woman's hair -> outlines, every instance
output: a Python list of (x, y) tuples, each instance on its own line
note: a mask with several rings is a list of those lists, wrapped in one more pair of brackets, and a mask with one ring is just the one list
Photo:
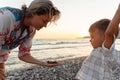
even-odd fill
[[(103, 19), (99, 20), (94, 23), (90, 26), (89, 31), (91, 33), (95, 32), (96, 29), (103, 33), (104, 34), (111, 20), (107, 19)], [(117, 38), (118, 35), (119, 29), (118, 32), (117, 31), (115, 35)]]
[(22, 9), (24, 12), (24, 16), (29, 18), (32, 17), (32, 14), (42, 15), (49, 14), (51, 18), (52, 18), (50, 22), (54, 22), (58, 20), (60, 17), (60, 11), (55, 7), (54, 7), (53, 3), (49, 0), (33, 0), (27, 9), (26, 5), (24, 5), (23, 4)]

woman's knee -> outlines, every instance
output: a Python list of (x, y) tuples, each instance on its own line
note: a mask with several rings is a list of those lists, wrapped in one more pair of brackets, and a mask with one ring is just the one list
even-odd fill
[(5, 80), (5, 64), (4, 63), (0, 63), (0, 80)]

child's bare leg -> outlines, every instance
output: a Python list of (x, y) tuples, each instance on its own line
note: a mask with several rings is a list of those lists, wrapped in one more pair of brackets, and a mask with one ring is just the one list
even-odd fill
[(0, 63), (0, 80), (5, 80), (5, 64), (4, 63)]

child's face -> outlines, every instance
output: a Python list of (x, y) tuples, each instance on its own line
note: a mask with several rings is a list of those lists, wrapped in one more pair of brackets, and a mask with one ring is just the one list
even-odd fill
[(50, 22), (51, 18), (48, 14), (44, 15), (35, 15), (37, 14), (33, 15), (33, 17), (31, 19), (31, 25), (34, 26), (37, 30), (41, 30), (40, 29), (47, 26), (48, 22)]
[(91, 40), (90, 38), (91, 45), (94, 47), (92, 48), (96, 48), (101, 47), (104, 40), (104, 33), (103, 33), (96, 29), (94, 32), (90, 32), (90, 36)]

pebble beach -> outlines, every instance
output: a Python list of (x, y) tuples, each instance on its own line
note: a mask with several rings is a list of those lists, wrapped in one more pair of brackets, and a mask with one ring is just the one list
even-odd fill
[[(75, 58), (71, 59), (63, 60), (63, 64), (55, 67), (49, 68), (50, 67), (45, 67), (33, 65), (32, 66), (24, 65), (22, 68), (8, 71), (5, 72), (7, 72), (6, 76), (6, 80), (76, 80), (74, 79), (75, 77), (75, 76), (80, 68), (81, 68), (82, 63), (86, 57), (87, 56), (82, 56), (84, 57)], [(116, 71), (114, 75), (113, 74), (113, 79), (111, 80), (120, 80), (120, 69), (116, 70)]]
[(63, 64), (55, 67), (50, 68), (48, 67), (37, 66), (35, 65), (27, 67), (25, 65), (24, 68), (14, 70), (10, 71), (7, 71), (6, 80), (73, 80), (76, 74), (80, 68), (83, 61), (86, 57), (81, 57), (79, 58), (64, 60)]

